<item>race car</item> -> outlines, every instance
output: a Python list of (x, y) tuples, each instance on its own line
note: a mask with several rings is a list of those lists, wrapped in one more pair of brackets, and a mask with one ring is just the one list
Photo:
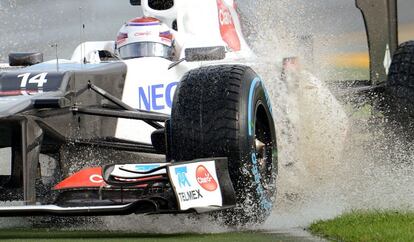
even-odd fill
[(271, 103), (263, 82), (248, 62), (255, 57), (243, 37), (234, 0), (206, 0), (202, 1), (184, 0), (130, 0), (131, 4), (142, 9), (143, 15), (131, 20), (122, 27), (116, 41), (84, 42), (77, 47), (70, 60), (59, 59), (43, 62), (41, 53), (13, 53), (9, 55), (10, 66), (19, 66), (0, 73), (0, 147), (11, 147), (11, 174), (1, 177), (2, 200), (21, 200), (22, 206), (0, 206), (0, 216), (29, 216), (42, 215), (75, 216), (211, 212), (221, 210), (218, 214), (226, 224), (246, 224), (263, 222), (270, 214), (275, 201), (277, 168), (277, 143)]

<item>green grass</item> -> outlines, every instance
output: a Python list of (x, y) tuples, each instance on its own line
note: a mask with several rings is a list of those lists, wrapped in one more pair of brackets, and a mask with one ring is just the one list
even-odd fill
[(354, 242), (361, 241), (414, 241), (414, 212), (386, 211), (354, 211), (340, 216), (334, 219), (325, 221), (318, 221), (312, 224), (309, 229), (311, 233), (330, 239), (337, 241), (350, 241)]
[(0, 229), (0, 240), (25, 241), (71, 241), (75, 240), (88, 241), (97, 241), (101, 242), (110, 241), (135, 241), (158, 242), (168, 241), (169, 242), (204, 242), (217, 241), (231, 242), (235, 241), (240, 242), (256, 242), (279, 241), (284, 238), (284, 235), (279, 234), (247, 232), (233, 233), (207, 234), (149, 234), (134, 232), (104, 231), (67, 231), (55, 229)]

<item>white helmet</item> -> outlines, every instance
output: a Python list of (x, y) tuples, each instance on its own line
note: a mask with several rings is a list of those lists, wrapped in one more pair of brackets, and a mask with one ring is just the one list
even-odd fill
[(173, 47), (173, 37), (168, 26), (162, 23), (158, 19), (150, 17), (139, 17), (131, 20), (122, 26), (118, 34), (116, 42), (116, 50), (119, 56), (123, 59), (127, 59), (145, 57), (161, 57), (172, 60), (174, 54)]

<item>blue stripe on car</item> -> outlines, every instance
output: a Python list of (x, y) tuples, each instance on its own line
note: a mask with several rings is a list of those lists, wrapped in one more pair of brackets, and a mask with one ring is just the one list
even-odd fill
[[(261, 182), (262, 177), (258, 169), (256, 154), (254, 150), (252, 151), (251, 160), (253, 165), (252, 168), (252, 172), (254, 176), (254, 179), (257, 185), (256, 191), (257, 191), (260, 197), (260, 204), (263, 208), (267, 210), (271, 208), (272, 204), (270, 200), (266, 197), (265, 191)], [(249, 136), (252, 136), (253, 133), (254, 123), (252, 122), (253, 118), (252, 108), (255, 108), (255, 105), (253, 105), (253, 96), (256, 84), (261, 82), (261, 78), (257, 77), (251, 82), (249, 93), (248, 106), (248, 128)]]
[(252, 104), (253, 100), (254, 88), (256, 84), (256, 83), (261, 82), (261, 79), (258, 77), (256, 77), (252, 82), (250, 86), (249, 96), (248, 103), (248, 132), (250, 137), (252, 135), (254, 126), (252, 122), (252, 110), (253, 106)]

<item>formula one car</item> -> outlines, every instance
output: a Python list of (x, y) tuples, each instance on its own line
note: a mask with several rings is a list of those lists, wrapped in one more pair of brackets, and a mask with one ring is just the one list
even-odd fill
[[(87, 42), (78, 46), (70, 60), (54, 60), (43, 62), (40, 53), (15, 53), (9, 55), (10, 65), (20, 67), (0, 73), (0, 147), (11, 147), (11, 175), (1, 176), (2, 201), (21, 199), (23, 206), (0, 206), (0, 216), (29, 216), (42, 215), (75, 216), (209, 212), (220, 210), (225, 223), (240, 224), (263, 222), (271, 212), (276, 188), (277, 160), (276, 136), (270, 101), (261, 78), (247, 65), (239, 64), (253, 56), (243, 37), (233, 0), (206, 0), (202, 1), (184, 0), (143, 0), (130, 2), (142, 8), (144, 16), (131, 21), (123, 27), (152, 26), (161, 21), (174, 30), (176, 54), (174, 58), (167, 58), (155, 42), (145, 51), (157, 49), (159, 55), (148, 55), (122, 57), (122, 53), (140, 50), (132, 42), (122, 43), (132, 36), (144, 35), (149, 32), (120, 32), (121, 37), (116, 41)], [(53, 178), (47, 182), (47, 173)], [(121, 49), (121, 44), (130, 49)]]

